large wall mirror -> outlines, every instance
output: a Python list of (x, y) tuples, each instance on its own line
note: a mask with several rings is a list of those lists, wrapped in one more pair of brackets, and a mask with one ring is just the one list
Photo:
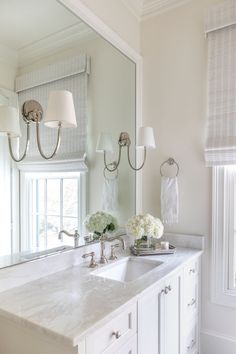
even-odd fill
[[(0, 135), (0, 267), (24, 261), (31, 255), (41, 255), (46, 250), (66, 246), (73, 246), (74, 240), (66, 236), (61, 240), (57, 238), (60, 230), (65, 229), (72, 233), (76, 228), (83, 236), (87, 236), (83, 223), (86, 215), (102, 210), (109, 212), (116, 216), (121, 228), (129, 216), (135, 213), (135, 173), (128, 165), (127, 158), (123, 158), (117, 172), (112, 174), (104, 170), (103, 155), (96, 152), (97, 139), (102, 132), (109, 134), (114, 150), (107, 155), (110, 162), (116, 160), (118, 153), (118, 139), (120, 132), (128, 132), (132, 142), (131, 148), (132, 152), (131, 159), (135, 160), (135, 147), (136, 96), (135, 63), (104, 39), (57, 0), (0, 0), (0, 106), (12, 106), (16, 108), (20, 118), (21, 138), (12, 138), (14, 154), (19, 156), (23, 153), (26, 136), (26, 125), (22, 117), (22, 107), (26, 101), (37, 100), (46, 112), (49, 93), (53, 90), (69, 90), (73, 95), (77, 124), (77, 129), (62, 129), (61, 144), (55, 159), (45, 160), (40, 157), (36, 144), (36, 126), (30, 126), (30, 144), (27, 156), (22, 162), (16, 162), (10, 157), (7, 136)], [(55, 147), (57, 131), (40, 124), (41, 144), (45, 154), (50, 154)], [(116, 200), (107, 198), (108, 189), (115, 187), (118, 191)]]

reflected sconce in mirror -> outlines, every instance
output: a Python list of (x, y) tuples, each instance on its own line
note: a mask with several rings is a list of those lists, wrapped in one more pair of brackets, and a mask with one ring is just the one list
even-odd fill
[[(0, 106), (0, 132), (7, 134), (8, 138), (9, 151), (12, 158), (15, 162), (20, 162), (26, 157), (30, 142), (30, 123), (36, 123), (36, 139), (39, 152), (42, 157), (47, 160), (52, 159), (56, 154), (59, 148), (61, 139), (61, 128), (76, 128), (77, 126), (76, 118), (72, 93), (64, 90), (59, 90), (57, 91), (51, 91), (49, 95), (48, 105), (44, 120), (43, 117), (43, 109), (39, 102), (31, 100), (25, 102), (22, 107), (22, 113), (23, 119), (27, 127), (25, 148), (22, 156), (18, 158), (14, 156), (11, 139), (14, 138), (21, 137), (20, 125), (18, 112), (16, 108), (7, 106)], [(50, 156), (46, 156), (43, 151), (40, 140), (40, 128), (39, 128), (41, 121), (46, 126), (57, 129), (57, 142), (54, 150)]]
[(121, 160), (121, 154), (122, 148), (127, 147), (127, 154), (128, 162), (130, 166), (133, 170), (138, 171), (142, 169), (145, 163), (146, 159), (147, 150), (148, 148), (155, 149), (156, 147), (153, 130), (153, 128), (149, 127), (140, 127), (138, 134), (138, 141), (137, 148), (144, 148), (144, 155), (142, 164), (137, 168), (132, 165), (130, 157), (130, 150), (131, 140), (127, 132), (121, 132), (119, 138), (118, 142), (119, 148), (118, 160), (111, 163), (107, 163), (106, 153), (113, 153), (113, 147), (112, 140), (110, 134), (106, 133), (101, 133), (98, 139), (97, 145), (96, 152), (100, 152), (104, 154), (104, 166), (109, 172), (113, 172), (117, 170)]

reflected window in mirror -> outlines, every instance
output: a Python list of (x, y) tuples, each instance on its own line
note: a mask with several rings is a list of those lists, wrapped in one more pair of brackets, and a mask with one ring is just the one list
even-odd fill
[[(21, 178), (21, 192), (22, 196), (21, 200), (22, 222), (22, 238), (21, 251), (28, 250), (39, 250), (56, 247), (62, 245), (62, 242), (58, 238), (59, 231), (63, 229), (73, 232), (76, 228), (81, 233), (82, 224), (81, 221), (86, 213), (86, 202), (85, 198), (86, 192), (85, 174), (81, 172), (69, 173), (71, 172), (59, 173), (52, 172), (44, 173), (39, 173), (23, 172)], [(72, 246), (75, 244), (73, 239), (66, 236), (63, 239), (63, 244)]]

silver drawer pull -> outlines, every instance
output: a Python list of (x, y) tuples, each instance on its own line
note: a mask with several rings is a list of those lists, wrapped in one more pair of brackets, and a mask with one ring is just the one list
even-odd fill
[(190, 274), (195, 274), (196, 272), (197, 271), (193, 268), (192, 267), (189, 271)]
[(187, 306), (189, 307), (194, 305), (196, 303), (196, 299), (192, 298), (192, 299), (190, 303), (189, 302)]
[(190, 345), (188, 347), (187, 345), (187, 350), (193, 349), (196, 344), (196, 340), (192, 340)]
[(116, 339), (119, 339), (121, 336), (121, 332), (119, 331), (115, 331), (117, 332), (112, 332), (112, 336), (115, 336)]

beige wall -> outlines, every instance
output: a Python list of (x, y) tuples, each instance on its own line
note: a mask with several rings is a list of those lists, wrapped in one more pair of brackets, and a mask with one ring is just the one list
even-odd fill
[(122, 0), (82, 0), (83, 3), (107, 25), (112, 29), (135, 50), (139, 51), (140, 47), (139, 42), (140, 38), (139, 33), (139, 22), (135, 16), (130, 12), (124, 4)]
[[(204, 33), (204, 17), (207, 6), (217, 0), (193, 0), (188, 4), (144, 21), (141, 30), (141, 50), (144, 62), (143, 111), (144, 124), (150, 125), (154, 127), (157, 139), (157, 149), (149, 154), (143, 178), (143, 209), (155, 215), (160, 216), (160, 178), (159, 167), (161, 163), (169, 157), (174, 157), (180, 166), (179, 182), (180, 200), (180, 209), (179, 224), (165, 229), (170, 231), (205, 235), (207, 250), (205, 254), (203, 265), (203, 285), (202, 324), (203, 332), (208, 333), (204, 338), (204, 347), (203, 354), (222, 354), (223, 352), (219, 345), (211, 335), (217, 333), (221, 336), (236, 338), (235, 330), (236, 326), (236, 310), (215, 305), (210, 302), (210, 257), (209, 248), (211, 244), (211, 170), (205, 167), (204, 160), (204, 134), (206, 113), (207, 45)], [(224, 352), (228, 354), (234, 353), (229, 350)]]
[(9, 90), (14, 90), (14, 82), (17, 68), (17, 64), (15, 60), (12, 60), (11, 56), (8, 55), (7, 51), (3, 51), (5, 50), (1, 48), (1, 44), (0, 47), (0, 87), (5, 88)]

